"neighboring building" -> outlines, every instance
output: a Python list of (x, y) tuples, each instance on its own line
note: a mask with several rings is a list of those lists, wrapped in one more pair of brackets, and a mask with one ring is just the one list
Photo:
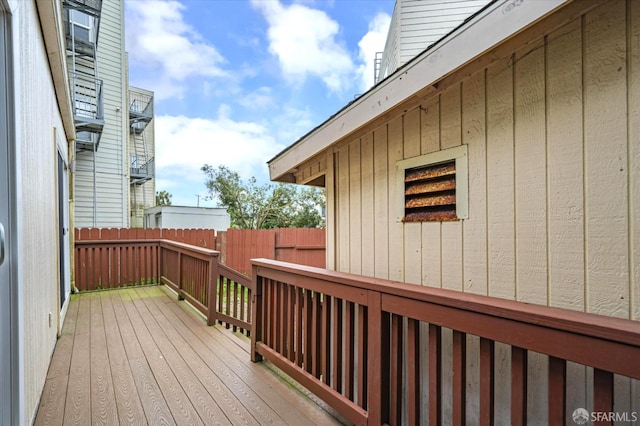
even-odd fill
[[(75, 146), (76, 155), (74, 184), (75, 200), (75, 227), (127, 227), (136, 223), (140, 224), (142, 216), (138, 199), (149, 199), (148, 205), (153, 205), (153, 197), (146, 196), (150, 191), (153, 195), (153, 126), (149, 126), (153, 116), (153, 93), (142, 89), (128, 88), (127, 57), (124, 47), (124, 1), (83, 0), (64, 0), (67, 55), (74, 99), (74, 113), (78, 135)], [(134, 160), (131, 155), (140, 155)]]
[[(491, 5), (268, 162), (272, 180), (325, 186), (327, 195), (327, 268), (356, 274), (640, 321), (640, 68), (640, 3), (621, 0), (599, 1), (502, 1)], [(538, 422), (545, 423), (546, 401), (545, 363), (531, 357), (528, 394)], [(509, 381), (508, 354), (496, 359), (496, 418), (508, 418)], [(568, 365), (567, 378), (573, 399), (566, 407), (588, 407), (588, 371)], [(638, 384), (620, 380), (615, 389), (621, 403), (615, 410), (639, 412)], [(477, 364), (468, 367), (469, 389), (478, 389)], [(467, 421), (477, 424), (477, 406), (467, 405)], [(444, 398), (443, 419), (451, 416), (451, 401)], [(477, 341), (468, 340), (469, 353), (478, 354)], [(450, 354), (450, 341), (442, 353)]]
[(32, 425), (55, 344), (67, 308), (70, 289), (69, 212), (70, 197), (69, 184), (75, 130), (65, 52), (63, 14), (60, 2), (55, 0), (0, 0), (0, 425)]
[(378, 67), (375, 73), (377, 82), (392, 74), (400, 67), (411, 60), (423, 51), (461, 24), (472, 15), (488, 4), (491, 0), (397, 0), (393, 12), (384, 51), (378, 58)]
[(144, 210), (155, 205), (155, 161), (154, 157), (155, 147), (153, 112), (153, 92), (141, 88), (129, 87), (129, 150), (130, 172), (130, 227), (142, 228), (144, 220)]
[(145, 228), (186, 229), (204, 229), (227, 230), (230, 226), (230, 216), (225, 208), (190, 207), (184, 206), (156, 206), (154, 207), (145, 209), (144, 213), (145, 217)]

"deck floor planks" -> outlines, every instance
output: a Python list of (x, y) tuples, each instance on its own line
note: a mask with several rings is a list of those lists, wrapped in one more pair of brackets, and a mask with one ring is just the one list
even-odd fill
[(68, 384), (73, 347), (75, 328), (78, 312), (78, 303), (69, 304), (65, 322), (63, 325), (61, 335), (56, 345), (46, 379), (51, 383), (41, 397), (40, 408), (34, 423), (36, 425), (63, 425), (64, 408), (66, 401), (66, 391)]
[[(133, 302), (157, 346), (180, 384), (189, 397), (200, 417), (205, 424), (227, 424), (231, 421), (223, 412), (193, 371), (190, 364), (194, 361), (190, 359), (188, 364), (187, 359), (177, 350), (178, 342), (173, 342), (165, 335), (165, 331), (157, 323), (156, 318), (162, 315), (158, 310), (155, 315), (148, 308), (146, 302), (143, 298), (133, 298)], [(232, 424), (238, 424), (234, 420)], [(155, 307), (155, 303), (150, 305)]]
[(185, 424), (192, 424), (205, 425), (195, 409), (189, 398), (185, 393), (161, 352), (156, 345), (149, 331), (144, 324), (131, 298), (131, 292), (127, 290), (122, 290), (120, 295), (124, 303), (125, 309), (131, 323), (136, 325), (134, 330), (143, 352), (163, 395), (176, 423), (180, 425)]
[(36, 425), (135, 424), (267, 424), (339, 424), (336, 419), (298, 391), (282, 381), (264, 364), (250, 362), (247, 338), (243, 339), (220, 327), (208, 327), (203, 319), (192, 312), (185, 302), (178, 302), (172, 293), (160, 286), (73, 295), (62, 332), (54, 353), (35, 421)]
[[(226, 383), (217, 376), (214, 372), (191, 346), (192, 339), (188, 339), (189, 335), (184, 336), (176, 330), (170, 320), (164, 314), (157, 317), (159, 324), (173, 344), (177, 351), (181, 354), (184, 359), (188, 359), (192, 369), (205, 387), (218, 403), (220, 407), (232, 424), (249, 424), (253, 425), (259, 423), (228, 388)], [(144, 298), (147, 304), (159, 304), (166, 305), (167, 302), (159, 301), (157, 296)], [(161, 300), (167, 299), (163, 292)]]
[(101, 300), (99, 293), (90, 294), (91, 320), (90, 338), (91, 366), (91, 402), (92, 424), (97, 425), (105, 425), (116, 424), (118, 421), (118, 415), (116, 406), (114, 390), (109, 359), (108, 348), (106, 342), (105, 328)]
[(73, 349), (71, 356), (71, 364), (66, 395), (64, 419), (62, 424), (69, 425), (85, 425), (91, 423), (90, 378), (91, 367), (90, 360), (90, 300), (81, 296), (78, 301), (78, 313), (75, 331)]
[[(340, 424), (336, 419), (289, 385), (283, 386), (280, 378), (267, 368), (251, 362), (249, 354), (249, 341), (237, 336), (230, 336), (218, 326), (214, 327), (207, 327), (204, 320), (189, 313), (185, 307), (190, 306), (183, 303), (174, 303), (166, 306), (182, 323), (176, 323), (176, 327), (180, 327), (180, 332), (186, 332), (197, 333), (194, 337), (233, 372), (249, 387), (253, 390), (289, 424), (293, 425), (304, 424)], [(161, 286), (155, 290), (164, 292)], [(192, 345), (196, 344), (190, 339)]]
[(142, 425), (147, 424), (144, 412), (126, 353), (115, 314), (112, 301), (109, 296), (101, 297), (102, 311), (104, 319), (104, 323), (110, 325), (105, 327), (106, 344), (109, 355), (109, 363), (111, 370), (116, 406), (117, 408), (118, 418), (130, 425)]
[(132, 326), (125, 311), (120, 296), (118, 292), (109, 292), (109, 298), (112, 304), (131, 372), (145, 413), (146, 419), (150, 425), (163, 424), (171, 425), (175, 424), (168, 406), (145, 358)]
[[(197, 352), (204, 362), (224, 384), (234, 396), (251, 415), (261, 423), (281, 424), (285, 423), (275, 410), (269, 406), (253, 388), (259, 384), (255, 381), (248, 384), (241, 379), (234, 370), (227, 365), (228, 357), (220, 356), (217, 352), (223, 349), (219, 346), (213, 349), (206, 346), (201, 341), (202, 335), (206, 340), (208, 337), (204, 330), (207, 327), (204, 321), (193, 323), (191, 327), (184, 327), (179, 319), (171, 323), (177, 326), (178, 333), (182, 334), (186, 338), (193, 349)], [(174, 305), (167, 305), (170, 307), (176, 306)], [(248, 360), (249, 355), (245, 354)]]

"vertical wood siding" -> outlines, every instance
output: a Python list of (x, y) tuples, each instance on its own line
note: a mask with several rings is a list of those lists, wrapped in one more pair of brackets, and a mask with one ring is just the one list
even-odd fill
[[(619, 317), (640, 319), (639, 272), (640, 233), (638, 223), (640, 212), (638, 80), (640, 22), (637, 4), (616, 0), (604, 4), (522, 47), (514, 45), (511, 53), (456, 81), (452, 80), (417, 108), (406, 111), (379, 127), (333, 150), (334, 184), (327, 193), (335, 204), (336, 222), (329, 233), (335, 232), (335, 247), (329, 247), (329, 258), (335, 258), (336, 270)], [(396, 161), (467, 143), (469, 150), (469, 218), (458, 222), (400, 223), (396, 217), (398, 198), (395, 182)]]
[[(328, 264), (341, 271), (617, 317), (640, 320), (640, 5), (633, 1), (611, 0), (560, 26), (536, 31), (544, 36), (507, 49), (484, 67), (458, 73), (461, 78), (449, 77), (434, 94), (422, 99), (420, 106), (390, 113), (385, 125), (360, 133), (356, 139), (343, 141), (332, 151), (334, 174), (327, 179), (328, 206), (335, 205), (336, 221), (328, 221), (328, 235), (335, 235), (335, 245), (328, 244)], [(458, 222), (401, 223), (398, 219), (395, 162), (462, 144), (468, 144), (469, 218)], [(546, 423), (547, 361), (543, 355), (529, 354), (530, 381), (529, 418)], [(510, 350), (496, 343), (496, 418), (509, 418)], [(640, 384), (616, 377), (615, 384), (618, 411), (640, 410)], [(590, 389), (594, 374), (588, 369), (568, 363), (567, 386), (577, 389)], [(479, 354), (479, 340), (468, 339), (467, 386), (478, 389), (479, 379), (472, 364)], [(566, 406), (591, 408), (591, 391), (575, 394)], [(443, 377), (443, 412), (451, 411), (451, 377)], [(466, 402), (468, 419), (476, 422), (478, 400), (471, 398)], [(451, 333), (442, 333), (443, 353), (451, 352)], [(443, 356), (443, 363), (451, 363), (451, 356)]]

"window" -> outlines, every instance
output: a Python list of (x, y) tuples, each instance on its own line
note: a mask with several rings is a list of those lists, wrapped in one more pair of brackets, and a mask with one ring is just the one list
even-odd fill
[(442, 221), (449, 221), (467, 218), (467, 145), (456, 147), (400, 161), (397, 164), (397, 174), (399, 201), (399, 207), (398, 220), (404, 222)]
[(69, 19), (73, 33), (74, 39), (86, 42), (94, 42), (92, 27), (93, 19), (92, 17), (80, 11), (71, 9), (69, 12)]

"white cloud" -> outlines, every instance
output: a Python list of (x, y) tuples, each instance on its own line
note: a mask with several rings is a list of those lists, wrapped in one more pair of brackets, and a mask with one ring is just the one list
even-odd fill
[(189, 25), (184, 21), (182, 12), (186, 7), (174, 0), (160, 1), (138, 0), (128, 0), (126, 4), (127, 19), (126, 24), (127, 49), (130, 55), (135, 55), (135, 61), (157, 77), (158, 84), (154, 84), (156, 97), (160, 99), (182, 95), (187, 86), (185, 81), (194, 77), (224, 77), (226, 73), (222, 66), (226, 62), (213, 45), (208, 43)]
[(177, 181), (176, 185), (186, 182), (197, 183), (204, 183), (204, 176), (200, 169), (205, 163), (215, 166), (224, 165), (237, 172), (244, 178), (254, 177), (266, 179), (267, 175), (266, 161), (282, 150), (285, 146), (276, 142), (266, 127), (252, 122), (235, 121), (230, 118), (231, 110), (223, 105), (215, 118), (191, 118), (183, 116), (171, 116), (165, 115), (155, 117), (156, 153), (156, 163), (159, 175), (165, 179)]
[(360, 51), (359, 55), (363, 64), (358, 67), (358, 72), (361, 82), (360, 89), (364, 92), (373, 86), (374, 82), (374, 72), (375, 54), (384, 50), (391, 19), (389, 15), (385, 13), (378, 13), (369, 24), (369, 31), (362, 38), (358, 44)]
[(280, 66), (285, 75), (294, 80), (303, 80), (308, 74), (321, 78), (328, 88), (334, 92), (341, 92), (348, 88), (353, 74), (354, 65), (348, 51), (338, 41), (339, 25), (324, 12), (298, 4), (284, 6), (278, 1), (268, 1), (252, 0), (252, 4), (263, 14), (269, 25), (268, 33), (269, 45), (269, 51), (278, 58)]
[(271, 106), (275, 104), (275, 99), (274, 99), (272, 91), (270, 87), (263, 86), (252, 92), (242, 97), (238, 98), (238, 103), (248, 109), (253, 110), (257, 110), (266, 108)]

